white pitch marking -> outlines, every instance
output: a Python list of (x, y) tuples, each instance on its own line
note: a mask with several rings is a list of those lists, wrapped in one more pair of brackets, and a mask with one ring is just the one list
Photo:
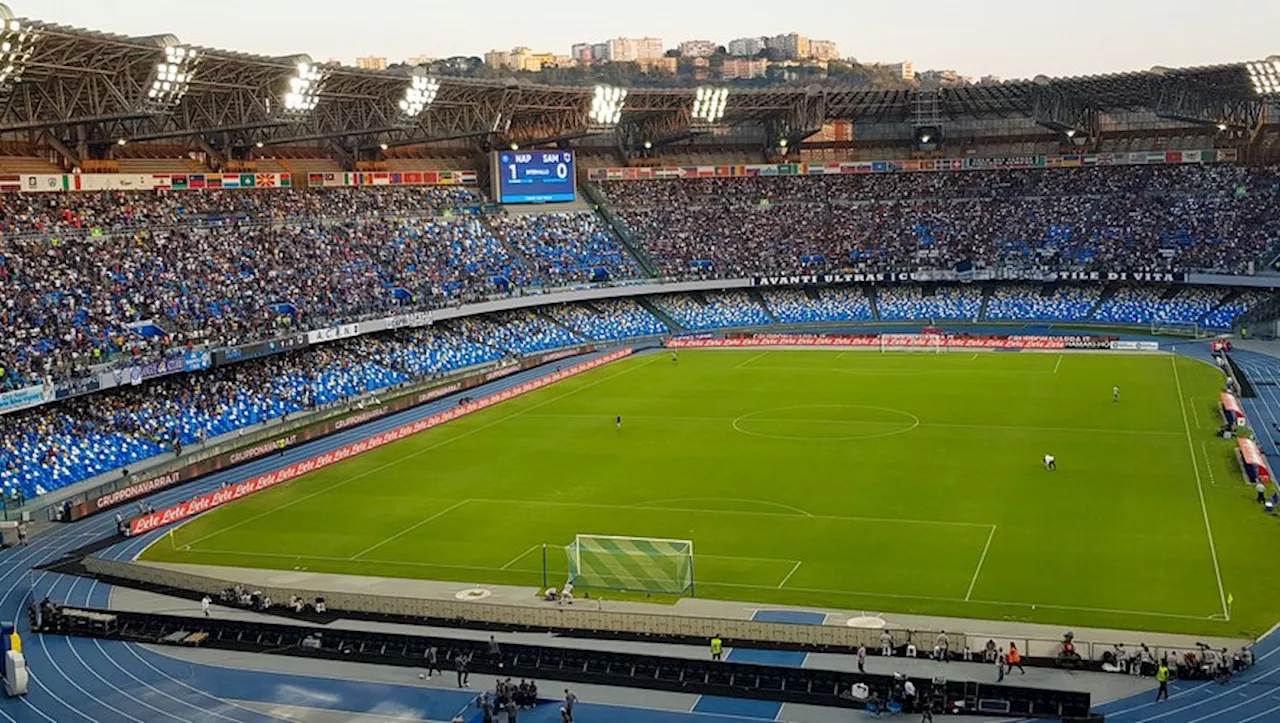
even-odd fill
[(501, 570), (506, 570), (518, 561), (522, 559), (535, 550), (539, 548), (539, 545), (533, 545), (519, 555), (512, 559), (502, 566)]
[(1198, 460), (1195, 453), (1193, 440), (1177, 367), (1177, 356), (1170, 354), (1180, 409), (1184, 423), (1184, 429), (1189, 452), (1192, 460), (1193, 468), (1202, 515), (1219, 593), (1222, 612), (1226, 621), (1230, 619), (1229, 608), (1226, 601), (1226, 594), (1220, 571), (1220, 567), (1210, 521), (1205, 500)]
[[(554, 402), (625, 374), (647, 366), (658, 360), (659, 356), (655, 355), (645, 363), (629, 367), (621, 371), (561, 394), (539, 403), (461, 433), (442, 441), (404, 455), (379, 466), (348, 478), (342, 481), (269, 509), (233, 524), (221, 527), (210, 533), (187, 543), (193, 547), (199, 543), (243, 525), (297, 504), (425, 453), (452, 443)], [(304, 475), (294, 479), (305, 479)]]
[(449, 507), (430, 516), (384, 540), (371, 546), (351, 557), (353, 561), (362, 556), (408, 533), (421, 527), (426, 524), (455, 510), (472, 501), (469, 499), (465, 499)]
[(756, 355), (751, 357), (735, 366), (734, 369), (743, 369), (749, 366), (753, 362), (767, 355), (770, 352), (766, 350)]
[(965, 597), (965, 601), (970, 601), (972, 593), (978, 579), (983, 566), (996, 530), (996, 525), (991, 525), (990, 531), (968, 589)]
[(1053, 374), (1057, 374), (1061, 363), (1063, 359), (1063, 355), (1059, 354), (1053, 370)]
[(780, 589), (784, 587), (801, 565), (803, 561), (797, 561), (788, 574), (784, 578), (780, 584), (779, 582), (778, 588)]

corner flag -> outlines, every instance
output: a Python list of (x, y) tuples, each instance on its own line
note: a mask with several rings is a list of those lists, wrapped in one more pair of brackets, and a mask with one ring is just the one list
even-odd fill
[(1233, 605), (1234, 601), (1234, 597), (1233, 594), (1229, 593), (1228, 592), (1227, 599), (1228, 606)]

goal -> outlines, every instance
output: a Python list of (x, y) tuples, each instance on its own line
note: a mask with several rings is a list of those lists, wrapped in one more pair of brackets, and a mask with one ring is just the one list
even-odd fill
[(583, 588), (684, 594), (692, 592), (694, 582), (693, 543), (689, 540), (580, 534), (565, 548), (568, 560), (568, 579), (574, 586)]

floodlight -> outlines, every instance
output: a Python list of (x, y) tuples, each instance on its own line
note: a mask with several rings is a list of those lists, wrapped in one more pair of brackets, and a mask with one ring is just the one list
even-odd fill
[(389, 146), (387, 143), (384, 142), (379, 145), (380, 149), (384, 151), (388, 150)]
[(645, 140), (643, 144), (643, 147), (647, 150), (651, 149), (652, 147), (652, 142), (649, 140)]
[(255, 142), (255, 147), (259, 149), (263, 148), (265, 144), (264, 143), (263, 141), (259, 141)]
[(1266, 60), (1246, 63), (1246, 68), (1253, 90), (1259, 95), (1271, 95), (1280, 93), (1280, 57), (1274, 56)]
[(410, 79), (410, 84), (406, 87), (404, 96), (399, 102), (399, 108), (404, 115), (411, 118), (419, 116), (426, 108), (432, 104), (438, 95), (441, 84), (438, 79), (423, 75), (413, 75)]
[(509, 147), (511, 151), (515, 151), (519, 150), (519, 146), (517, 143), (513, 142), (509, 145)]
[(1229, 127), (1224, 123), (1218, 123), (1216, 126), (1217, 130), (1222, 131), (1226, 131)]
[(595, 89), (588, 115), (589, 121), (595, 124), (605, 126), (616, 126), (620, 121), (627, 94), (627, 89), (598, 84)]
[(116, 142), (118, 146), (124, 146), (126, 145), (128, 141), (124, 138), (120, 138)]
[(327, 69), (304, 61), (297, 63), (295, 74), (289, 77), (283, 99), (283, 108), (286, 113), (304, 114), (314, 110), (319, 100), (319, 95), (330, 74)]
[(785, 148), (788, 144), (788, 140), (785, 138), (783, 138), (779, 140), (779, 145), (781, 148)]
[(196, 51), (180, 46), (164, 46), (163, 59), (157, 63), (151, 77), (146, 99), (148, 105), (161, 108), (171, 108), (179, 104), (189, 88), (191, 79), (199, 59)]
[(8, 86), (19, 81), (26, 68), (36, 44), (37, 34), (35, 30), (24, 27), (21, 22), (15, 19), (0, 23), (0, 87)]
[(695, 94), (691, 115), (694, 121), (712, 124), (717, 123), (723, 119), (729, 91), (728, 88), (698, 87)]
[(1075, 129), (1068, 129), (1064, 132), (1067, 138), (1074, 138), (1077, 132)]

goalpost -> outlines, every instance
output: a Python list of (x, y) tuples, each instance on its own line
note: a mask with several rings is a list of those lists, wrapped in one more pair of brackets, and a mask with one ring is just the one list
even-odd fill
[(568, 562), (568, 580), (576, 587), (600, 589), (678, 594), (692, 594), (694, 582), (693, 541), (658, 538), (580, 534), (565, 548)]

